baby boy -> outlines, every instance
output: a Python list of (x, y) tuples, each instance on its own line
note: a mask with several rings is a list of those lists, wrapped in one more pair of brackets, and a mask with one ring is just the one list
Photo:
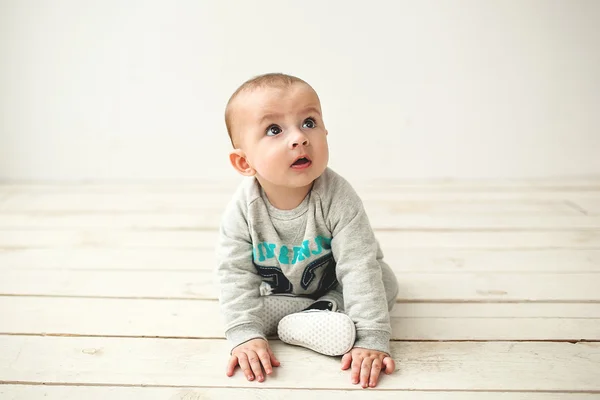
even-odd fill
[(395, 302), (398, 290), (396, 278), (386, 263), (359, 197), (347, 181), (328, 167), (329, 151), (319, 97), (310, 85), (298, 78), (282, 74), (265, 74), (247, 81), (231, 96), (225, 111), (226, 124), (233, 148), (229, 156), (232, 167), (247, 178), (239, 187), (223, 215), (217, 252), (221, 308), (225, 322), (226, 336), (233, 346), (226, 374), (231, 377), (238, 363), (248, 380), (262, 381), (280, 364), (269, 345), (267, 338), (276, 334), (283, 342), (304, 347), (326, 355), (342, 357), (342, 369), (351, 369), (351, 382), (366, 387), (376, 387), (381, 370), (390, 375), (396, 367), (389, 350), (391, 330), (389, 312)]

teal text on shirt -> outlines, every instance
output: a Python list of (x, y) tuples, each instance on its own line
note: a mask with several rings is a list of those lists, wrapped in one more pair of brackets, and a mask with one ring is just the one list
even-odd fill
[(327, 238), (319, 235), (311, 241), (307, 240), (303, 241), (301, 246), (292, 246), (291, 250), (287, 245), (276, 246), (277, 244), (266, 242), (262, 242), (253, 247), (253, 256), (255, 261), (262, 262), (268, 259), (277, 258), (280, 264), (295, 264), (298, 262), (306, 260), (315, 255), (319, 255), (325, 250), (331, 250), (331, 238)]

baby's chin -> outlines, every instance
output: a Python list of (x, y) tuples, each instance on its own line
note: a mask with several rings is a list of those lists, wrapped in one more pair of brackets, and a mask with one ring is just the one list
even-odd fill
[(289, 179), (280, 180), (275, 184), (281, 188), (292, 189), (299, 189), (304, 188), (311, 184), (319, 177), (310, 176), (306, 176), (296, 177)]
[(327, 166), (326, 165), (322, 166), (318, 166), (313, 164), (310, 168), (310, 170), (303, 173), (298, 174), (297, 175), (297, 171), (291, 171), (296, 173), (291, 175), (296, 175), (294, 178), (289, 180), (288, 183), (290, 186), (299, 187), (304, 187), (311, 184), (318, 178), (323, 174)]
[(308, 168), (298, 170), (289, 166), (287, 170), (282, 174), (272, 174), (267, 171), (264, 173), (258, 172), (256, 176), (261, 184), (276, 187), (291, 189), (302, 188), (312, 184), (313, 182), (323, 174), (327, 167), (327, 163), (321, 163), (313, 161)]
[(276, 179), (271, 179), (267, 176), (265, 176), (258, 178), (260, 183), (264, 186), (265, 184), (274, 188), (286, 189), (289, 190), (305, 188), (313, 183), (321, 174), (315, 175), (311, 174), (309, 175), (296, 176), (286, 177), (279, 177)]

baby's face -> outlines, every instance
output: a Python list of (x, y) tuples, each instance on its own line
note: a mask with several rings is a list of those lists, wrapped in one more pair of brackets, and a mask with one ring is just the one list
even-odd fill
[(235, 99), (232, 126), (237, 145), (245, 152), (247, 162), (255, 169), (257, 177), (264, 188), (273, 190), (278, 187), (297, 188), (308, 186), (323, 173), (328, 163), (327, 131), (324, 126), (319, 99), (313, 89), (303, 83), (295, 83), (288, 87), (282, 88), (269, 87), (257, 89), (241, 94)]

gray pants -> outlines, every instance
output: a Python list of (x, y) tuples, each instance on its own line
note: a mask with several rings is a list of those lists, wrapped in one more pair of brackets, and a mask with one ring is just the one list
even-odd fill
[[(312, 305), (316, 300), (304, 297), (295, 297), (287, 295), (270, 295), (264, 297), (265, 316), (264, 321), (267, 335), (270, 336), (276, 335), (278, 325), (280, 320), (287, 315), (300, 312)], [(386, 298), (388, 305), (388, 310), (391, 311), (396, 301), (398, 293), (398, 285), (396, 277), (391, 269), (387, 264), (382, 262), (380, 264), (382, 268), (382, 279)], [(330, 301), (336, 304), (337, 311), (344, 311), (343, 288), (339, 285), (328, 292), (316, 301)]]

